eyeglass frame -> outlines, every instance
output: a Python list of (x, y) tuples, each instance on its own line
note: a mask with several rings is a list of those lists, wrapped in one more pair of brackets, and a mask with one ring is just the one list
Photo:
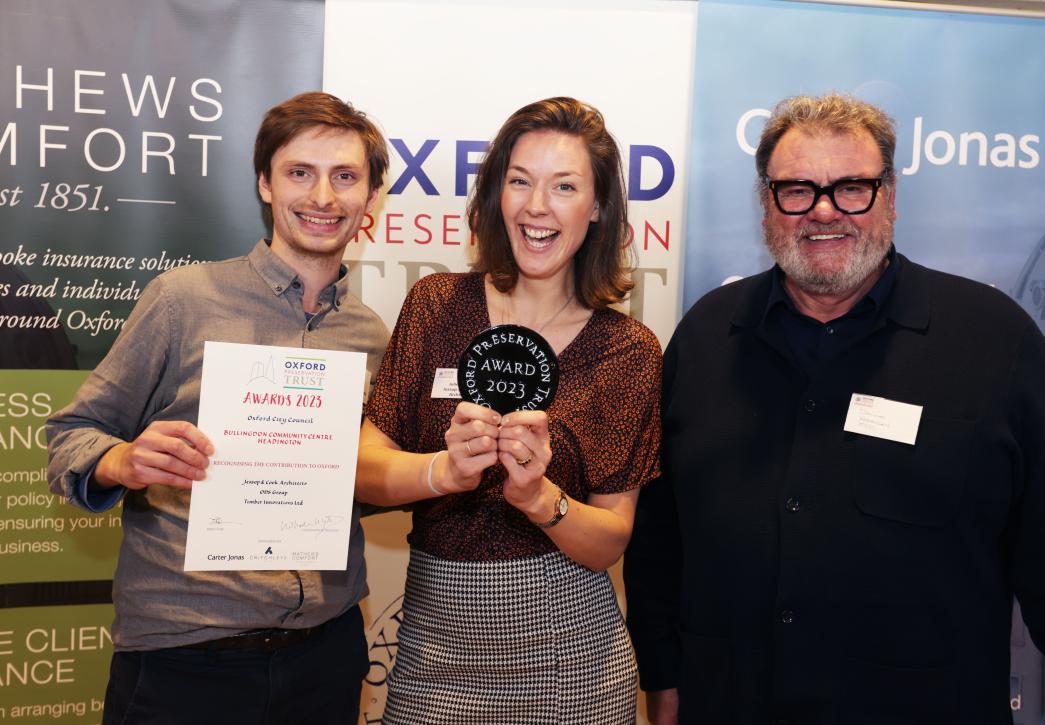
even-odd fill
[[(878, 191), (884, 184), (889, 172), (884, 172), (881, 176), (874, 178), (843, 178), (825, 186), (821, 186), (812, 181), (804, 179), (788, 179), (772, 180), (767, 176), (763, 176), (763, 181), (770, 190), (777, 209), (783, 214), (791, 216), (800, 216), (808, 213), (814, 209), (822, 196), (826, 195), (838, 212), (848, 215), (861, 215), (869, 212), (873, 207), (877, 198)], [(840, 185), (854, 182), (865, 182), (871, 184), (871, 198), (867, 207), (860, 211), (847, 211), (839, 207), (835, 195), (835, 189)], [(813, 188), (814, 195), (813, 200), (809, 207), (802, 211), (788, 211), (784, 210), (779, 200), (777, 186), (781, 184), (797, 184)]]

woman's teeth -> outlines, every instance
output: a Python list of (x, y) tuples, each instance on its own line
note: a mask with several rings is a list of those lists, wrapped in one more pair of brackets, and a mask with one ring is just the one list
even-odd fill
[(539, 241), (558, 233), (554, 230), (548, 229), (532, 229), (523, 227), (523, 231), (525, 236), (530, 239)]

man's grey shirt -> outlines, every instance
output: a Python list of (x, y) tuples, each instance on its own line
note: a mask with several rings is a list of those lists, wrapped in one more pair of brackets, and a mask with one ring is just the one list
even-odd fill
[[(197, 423), (203, 350), (205, 340), (366, 352), (368, 379), (375, 377), (388, 339), (387, 329), (378, 316), (347, 291), (347, 274), (321, 292), (320, 311), (307, 322), (302, 302), (303, 283), (263, 240), (245, 257), (175, 269), (156, 278), (146, 288), (109, 353), (83, 384), (73, 401), (47, 421), (50, 489), (77, 505), (96, 510), (85, 498), (82, 485), (102, 455), (114, 445), (133, 439), (154, 420), (179, 420)], [(143, 650), (187, 645), (257, 628), (303, 628), (318, 625), (342, 613), (366, 595), (366, 575), (358, 505), (354, 507), (347, 569), (343, 571), (267, 571), (183, 572), (190, 492), (160, 485), (124, 493), (123, 539), (114, 580), (114, 643), (117, 650)]]

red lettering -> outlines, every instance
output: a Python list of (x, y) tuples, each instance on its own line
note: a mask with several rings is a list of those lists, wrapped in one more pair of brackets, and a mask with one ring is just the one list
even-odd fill
[(459, 246), (462, 243), (459, 241), (451, 240), (447, 237), (450, 232), (457, 232), (461, 231), (459, 227), (450, 227), (449, 223), (451, 219), (460, 219), (461, 215), (444, 215), (443, 220), (443, 245)]
[(670, 231), (670, 220), (665, 220), (664, 235), (661, 237), (647, 219), (644, 223), (644, 250), (648, 250), (650, 245), (650, 240), (651, 236), (655, 238), (662, 245), (665, 250), (669, 249)]
[(421, 219), (430, 220), (432, 217), (428, 214), (421, 213), (417, 215), (414, 220), (415, 226), (417, 229), (426, 233), (425, 239), (417, 238), (413, 240), (418, 244), (428, 244), (433, 239), (431, 229), (421, 224)]
[(370, 242), (374, 242), (375, 240), (370, 231), (375, 225), (375, 220), (373, 216), (367, 213), (365, 216), (364, 222), (356, 236), (354, 242), (360, 242), (359, 235), (361, 233), (365, 233)]
[(405, 215), (401, 213), (386, 213), (385, 229), (386, 233), (385, 236), (387, 244), (401, 244), (405, 241), (401, 238), (395, 239), (392, 238), (392, 231), (402, 231), (404, 227), (393, 225), (392, 222), (393, 218), (401, 218)]

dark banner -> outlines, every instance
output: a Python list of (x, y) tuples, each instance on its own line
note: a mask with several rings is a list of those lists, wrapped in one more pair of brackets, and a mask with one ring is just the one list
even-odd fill
[[(89, 516), (61, 501), (47, 489), (44, 419), (68, 401), (85, 375), (105, 355), (146, 284), (165, 269), (243, 254), (265, 233), (251, 160), (254, 135), (265, 110), (289, 96), (322, 87), (323, 2), (285, 0), (141, 2), (122, 0), (88, 3), (65, 0), (5, 0), (0, 6), (0, 718), (26, 721), (97, 722), (111, 648), (109, 590), (119, 536), (119, 511)], [(78, 612), (89, 612), (89, 623), (78, 624)]]
[(274, 0), (247, 3), (206, 1), (73, 3), (66, 0), (7, 1), (0, 12), (0, 368), (92, 368), (105, 354), (145, 284), (165, 269), (239, 254), (264, 233), (251, 164), (253, 135), (265, 109), (295, 93), (321, 86), (323, 3)]

